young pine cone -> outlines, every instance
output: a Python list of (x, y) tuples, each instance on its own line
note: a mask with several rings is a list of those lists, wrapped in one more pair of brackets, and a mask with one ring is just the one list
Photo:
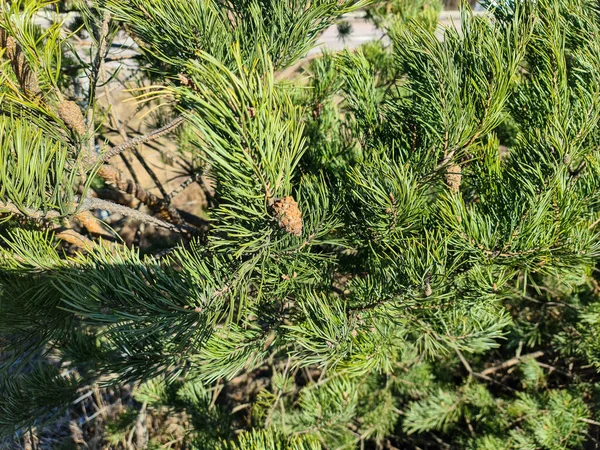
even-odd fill
[(455, 194), (459, 192), (460, 187), (462, 178), (462, 170), (460, 166), (452, 163), (447, 166), (445, 176), (444, 174), (445, 181), (449, 188), (451, 192)]
[(292, 196), (286, 196), (275, 201), (272, 206), (274, 214), (274, 216), (278, 221), (279, 226), (289, 233), (296, 236), (301, 236), (303, 226), (301, 213), (296, 202)]
[(75, 131), (80, 135), (84, 135), (86, 131), (86, 127), (84, 121), (82, 113), (79, 107), (75, 102), (71, 101), (63, 101), (58, 107), (58, 112), (59, 116), (65, 123), (69, 129)]

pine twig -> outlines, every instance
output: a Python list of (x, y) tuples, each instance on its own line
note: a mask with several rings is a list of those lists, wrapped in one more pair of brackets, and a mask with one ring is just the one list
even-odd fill
[(600, 422), (585, 418), (581, 418), (580, 420), (585, 423), (592, 425), (599, 426), (600, 428)]
[(514, 389), (492, 378), (487, 375), (482, 373), (474, 372), (472, 368), (462, 353), (458, 348), (459, 347), (454, 347), (454, 349), (461, 362), (469, 374), (474, 377), (499, 385), (510, 391), (514, 391)]
[(134, 181), (125, 177), (122, 172), (117, 169), (113, 166), (104, 164), (98, 171), (98, 175), (107, 183), (128, 194), (133, 196), (146, 205), (151, 208), (158, 206), (162, 200), (157, 196), (151, 193)]
[(106, 162), (115, 156), (116, 156), (128, 149), (149, 141), (155, 140), (171, 131), (184, 122), (185, 118), (182, 114), (168, 124), (148, 134), (134, 138), (133, 138), (106, 152), (100, 157), (100, 162)]
[(545, 353), (542, 351), (538, 351), (536, 352), (512, 358), (496, 366), (491, 367), (480, 372), (481, 375), (487, 376), (492, 374), (498, 371), (509, 368), (520, 363), (522, 360), (530, 358), (536, 359), (542, 357)]
[[(114, 213), (122, 215), (152, 225), (178, 232), (188, 229), (190, 227), (184, 226), (177, 226), (147, 214), (128, 207), (97, 198), (86, 198), (79, 204), (74, 205), (75, 207), (79, 206), (79, 214), (95, 209), (105, 210)], [(51, 211), (45, 212), (28, 208), (20, 209), (14, 204), (0, 202), (0, 212), (7, 212), (11, 214), (21, 215), (31, 219), (46, 220), (58, 219), (64, 216), (58, 211)], [(75, 239), (71, 232), (65, 236), (71, 239)], [(85, 241), (79, 240), (79, 244)]]
[(470, 365), (460, 350), (456, 347), (454, 349), (461, 362), (469, 374), (473, 375), (474, 373), (471, 366)]
[(101, 27), (99, 34), (99, 46), (95, 58), (90, 76), (89, 97), (89, 104), (87, 114), (87, 124), (90, 136), (89, 145), (89, 158), (95, 162), (96, 158), (96, 154), (94, 150), (95, 145), (94, 126), (94, 108), (96, 97), (96, 92), (100, 76), (103, 70), (104, 63), (107, 53), (107, 41), (109, 32), (110, 16), (109, 12), (105, 10), (103, 17)]
[(173, 199), (182, 192), (193, 183), (199, 179), (201, 175), (199, 174), (194, 174), (188, 178), (176, 188), (168, 194), (164, 198), (165, 203), (170, 204)]
[(16, 205), (12, 203), (8, 202), (0, 202), (0, 213), (4, 212), (6, 213), (24, 216), (31, 219), (40, 220), (51, 220), (60, 218), (63, 215), (59, 212), (53, 210), (45, 212), (37, 210), (30, 208), (20, 208)]
[(173, 222), (181, 223), (180, 215), (174, 208), (169, 206), (159, 197), (153, 194), (134, 181), (125, 177), (119, 170), (110, 165), (104, 164), (98, 171), (98, 175), (103, 178), (105, 182), (128, 194), (133, 196), (148, 207), (157, 212), (165, 212)]
[(96, 198), (86, 198), (81, 205), (83, 210), (98, 209), (125, 216), (135, 220), (138, 220), (147, 224), (156, 226), (173, 231), (179, 232), (188, 227), (177, 226), (147, 214), (122, 205), (120, 205), (104, 200)]
[(207, 228), (209, 222), (197, 216), (180, 209), (178, 209), (168, 204), (161, 198), (150, 192), (131, 179), (127, 178), (123, 173), (111, 165), (105, 164), (98, 170), (97, 174), (108, 184), (113, 186), (121, 192), (131, 195), (150, 208), (156, 213), (161, 213), (167, 215), (168, 219), (174, 223), (182, 225), (184, 221), (197, 227), (203, 229)]

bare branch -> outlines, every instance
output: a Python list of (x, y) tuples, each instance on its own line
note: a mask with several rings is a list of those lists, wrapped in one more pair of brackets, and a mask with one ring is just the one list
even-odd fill
[(188, 178), (180, 185), (167, 195), (164, 199), (166, 203), (170, 203), (172, 200), (174, 198), (182, 192), (193, 183), (199, 179), (201, 175), (198, 173), (199, 174), (195, 174)]
[(140, 201), (152, 209), (153, 211), (165, 213), (172, 222), (177, 223), (182, 223), (181, 217), (177, 210), (165, 203), (163, 199), (153, 194), (134, 181), (125, 177), (120, 171), (112, 166), (104, 164), (97, 173), (109, 184), (114, 186), (118, 189), (132, 195)]
[(9, 202), (0, 202), (0, 212), (3, 212), (11, 214), (21, 215), (32, 219), (43, 220), (51, 220), (60, 218), (62, 215), (60, 212), (51, 210), (46, 212), (41, 211), (30, 208), (24, 208), (20, 209), (17, 205)]
[(162, 199), (148, 191), (133, 180), (126, 178), (121, 171), (110, 165), (102, 165), (98, 171), (98, 175), (104, 179), (106, 183), (114, 186), (118, 189), (133, 196), (146, 205), (153, 209), (161, 206)]
[(107, 52), (107, 41), (109, 32), (110, 16), (109, 12), (107, 10), (104, 14), (99, 35), (99, 46), (92, 69), (90, 77), (89, 96), (89, 105), (87, 115), (87, 124), (90, 136), (89, 147), (89, 155), (90, 159), (95, 160), (95, 156), (96, 154), (94, 150), (95, 145), (94, 128), (94, 108), (96, 97), (96, 92), (100, 74), (102, 71)]
[(133, 209), (125, 206), (116, 204), (108, 201), (96, 198), (86, 198), (81, 204), (82, 210), (87, 210), (96, 209), (105, 210), (111, 213), (120, 214), (129, 218), (143, 222), (150, 225), (153, 225), (173, 231), (180, 232), (187, 227), (177, 226), (169, 223), (145, 213)]
[(581, 418), (580, 420), (585, 423), (592, 425), (599, 426), (600, 428), (600, 422), (585, 418)]
[[(104, 200), (96, 198), (87, 198), (80, 203), (76, 203), (72, 206), (78, 209), (80, 215), (83, 212), (95, 209), (105, 210), (112, 213), (116, 213), (149, 224), (177, 232), (186, 231), (195, 231), (186, 226), (177, 226), (159, 219), (150, 215), (133, 209), (126, 206), (120, 205)], [(24, 216), (31, 219), (46, 220), (58, 219), (64, 217), (59, 211), (51, 211), (45, 212), (28, 208), (21, 209), (11, 203), (6, 203), (0, 202), (0, 212), (4, 212)]]
[(537, 359), (543, 356), (545, 352), (540, 351), (512, 358), (496, 366), (491, 367), (482, 371), (481, 375), (487, 376), (492, 374), (498, 371), (509, 368), (518, 364), (522, 361), (529, 358)]
[(148, 134), (131, 139), (104, 153), (100, 158), (100, 162), (105, 162), (118, 155), (128, 149), (149, 141), (155, 140), (171, 131), (184, 122), (184, 116), (179, 116), (168, 124)]

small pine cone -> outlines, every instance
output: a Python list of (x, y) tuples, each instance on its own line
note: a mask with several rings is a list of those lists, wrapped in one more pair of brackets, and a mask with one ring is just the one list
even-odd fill
[(446, 173), (444, 177), (446, 183), (450, 189), (451, 193), (458, 193), (460, 188), (462, 177), (462, 170), (460, 166), (456, 164), (449, 164), (446, 169)]
[(86, 127), (84, 121), (82, 113), (79, 107), (75, 102), (71, 101), (63, 101), (58, 107), (58, 112), (59, 116), (65, 123), (69, 129), (76, 132), (80, 135), (84, 135), (86, 131)]
[(15, 39), (4, 32), (0, 29), (0, 47), (5, 49), (5, 55), (11, 62), (14, 73), (18, 80), (22, 90), (25, 95), (31, 98), (41, 95), (36, 73), (30, 67), (21, 48)]
[(301, 236), (303, 227), (302, 216), (297, 203), (292, 196), (287, 196), (275, 201), (272, 206), (274, 212), (274, 216), (278, 221), (279, 226), (287, 232), (296, 236)]
[(2, 30), (0, 33), (0, 43), (6, 50), (6, 56), (10, 59), (16, 57), (17, 49), (17, 42), (13, 37), (8, 35)]

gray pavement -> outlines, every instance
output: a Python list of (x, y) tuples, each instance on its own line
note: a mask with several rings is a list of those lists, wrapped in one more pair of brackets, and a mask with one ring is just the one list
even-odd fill
[[(378, 29), (372, 24), (359, 15), (353, 15), (346, 18), (352, 27), (352, 33), (342, 41), (339, 36), (336, 25), (328, 28), (320, 37), (315, 48), (309, 52), (309, 56), (319, 54), (324, 49), (335, 51), (339, 51), (345, 48), (350, 49), (356, 48), (368, 41), (385, 38), (383, 31)], [(457, 11), (443, 11), (440, 15), (438, 37), (442, 36), (441, 30), (445, 27), (453, 25), (460, 30), (460, 13)], [(475, 14), (483, 14), (480, 12), (475, 12)]]

